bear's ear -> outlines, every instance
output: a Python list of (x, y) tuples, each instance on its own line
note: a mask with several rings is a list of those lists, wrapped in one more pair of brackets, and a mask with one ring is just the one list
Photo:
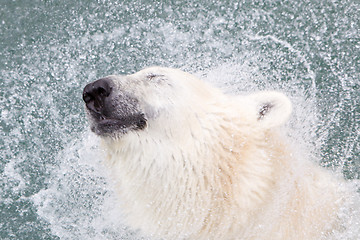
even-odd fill
[(281, 93), (273, 91), (264, 91), (256, 93), (249, 95), (254, 105), (255, 109), (255, 117), (257, 122), (263, 127), (267, 129), (278, 126), (284, 123), (289, 117), (292, 111), (292, 105), (288, 97)]

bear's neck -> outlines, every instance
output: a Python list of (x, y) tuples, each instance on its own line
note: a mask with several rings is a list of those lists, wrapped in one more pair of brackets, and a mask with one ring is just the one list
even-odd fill
[[(253, 133), (251, 126), (242, 126), (249, 129), (234, 129), (235, 123), (228, 128), (220, 126), (215, 131), (219, 134), (205, 133), (195, 138), (193, 134), (188, 133), (186, 141), (175, 142), (170, 138), (154, 138), (154, 134), (150, 132), (128, 134), (124, 139), (104, 142), (109, 154), (107, 163), (116, 181), (116, 187), (124, 205), (125, 213), (133, 226), (138, 226), (143, 228), (141, 219), (146, 218), (145, 222), (157, 221), (162, 228), (177, 232), (178, 227), (175, 223), (188, 223), (187, 228), (192, 228), (194, 232), (210, 231), (214, 222), (224, 222), (231, 226), (228, 222), (244, 223), (248, 220), (248, 216), (256, 211), (255, 206), (259, 206), (269, 194), (266, 189), (272, 189), (268, 186), (275, 183), (271, 181), (274, 168), (274, 162), (271, 157), (272, 146), (267, 147), (266, 136), (258, 133)], [(148, 232), (156, 232), (155, 226), (149, 226)], [(233, 134), (248, 132), (247, 136)], [(212, 219), (212, 216), (216, 216), (222, 219)], [(258, 139), (253, 138), (258, 135)]]

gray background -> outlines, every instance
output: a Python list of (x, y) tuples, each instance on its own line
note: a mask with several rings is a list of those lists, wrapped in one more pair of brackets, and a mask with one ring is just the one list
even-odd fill
[[(146, 66), (157, 65), (180, 68), (193, 73), (231, 93), (239, 93), (267, 89), (281, 90), (289, 95), (294, 105), (294, 113), (289, 124), (289, 134), (296, 143), (296, 151), (329, 168), (340, 171), (347, 179), (358, 179), (360, 171), (359, 142), (360, 116), (360, 2), (356, 0), (328, 1), (206, 1), (80, 1), (0, 0), (0, 212), (0, 239), (114, 239), (139, 238), (119, 223), (119, 214), (111, 210), (111, 202), (115, 200), (100, 164), (97, 140), (89, 131), (86, 121), (81, 98), (82, 88), (89, 82), (106, 75), (132, 73)], [(359, 236), (350, 231), (347, 236), (352, 239), (351, 235)]]

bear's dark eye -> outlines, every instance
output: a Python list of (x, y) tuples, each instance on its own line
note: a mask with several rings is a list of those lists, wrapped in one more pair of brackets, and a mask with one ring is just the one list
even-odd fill
[(265, 115), (269, 113), (268, 112), (271, 110), (272, 107), (273, 109), (274, 105), (270, 103), (265, 103), (267, 104), (264, 104), (261, 108), (259, 112), (259, 115), (258, 120), (262, 120), (260, 119), (264, 118)]
[(155, 79), (159, 77), (164, 77), (164, 75), (157, 74), (151, 73), (147, 75), (147, 77), (150, 81), (151, 80)]

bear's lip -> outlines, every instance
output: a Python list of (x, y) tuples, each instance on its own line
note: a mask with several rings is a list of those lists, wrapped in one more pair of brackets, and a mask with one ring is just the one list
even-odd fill
[(147, 120), (144, 114), (142, 113), (131, 114), (122, 116), (110, 117), (105, 116), (97, 113), (91, 112), (90, 114), (93, 121), (91, 129), (92, 131), (101, 136), (106, 135), (122, 134), (126, 133), (130, 130), (140, 130), (145, 128), (147, 124)]

